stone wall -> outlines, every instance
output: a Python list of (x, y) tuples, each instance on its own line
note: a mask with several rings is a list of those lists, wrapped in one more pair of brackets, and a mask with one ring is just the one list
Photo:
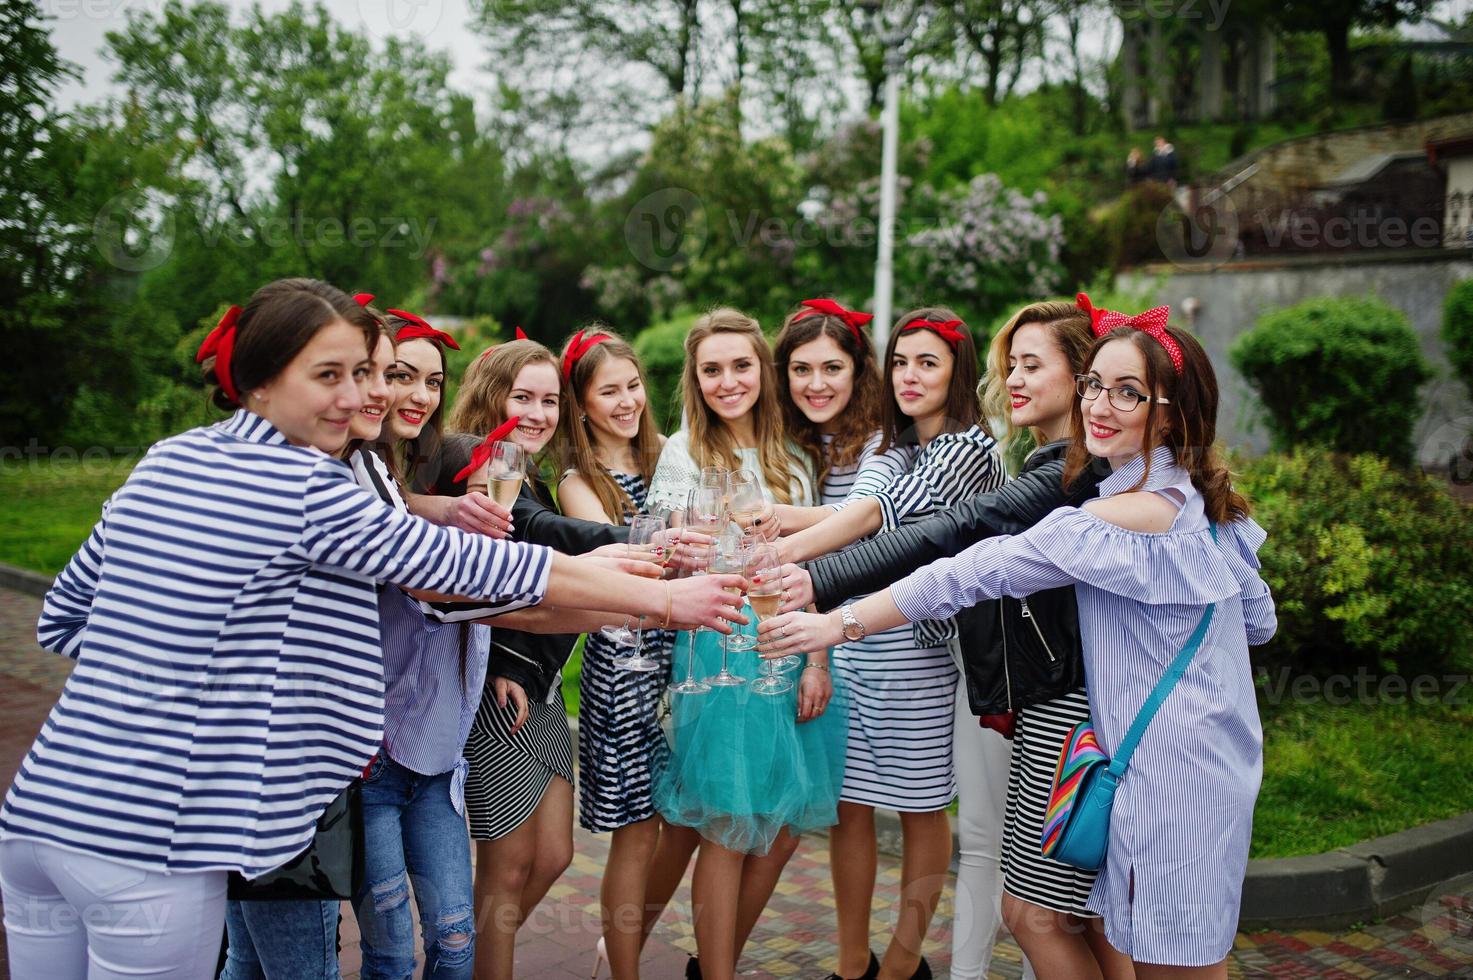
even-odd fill
[(1211, 271), (1149, 269), (1121, 276), (1120, 288), (1150, 296), (1150, 304), (1170, 303), (1174, 321), (1186, 321), (1203, 343), (1219, 373), (1223, 399), (1219, 414), (1219, 434), (1226, 445), (1260, 453), (1269, 448), (1255, 395), (1231, 365), (1227, 352), (1233, 341), (1253, 326), (1260, 314), (1316, 296), (1373, 295), (1406, 313), (1437, 376), (1418, 393), (1425, 410), (1414, 434), (1419, 462), (1427, 466), (1443, 468), (1454, 455), (1463, 460), (1473, 437), (1473, 409), (1464, 386), (1454, 375), (1440, 337), (1443, 301), (1452, 284), (1473, 277), (1473, 255), (1438, 253), (1400, 261), (1385, 258), (1318, 260), (1227, 266)]

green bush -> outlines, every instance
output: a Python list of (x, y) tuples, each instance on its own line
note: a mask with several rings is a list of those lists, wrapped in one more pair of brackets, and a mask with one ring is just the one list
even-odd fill
[(632, 342), (644, 365), (649, 388), (649, 399), (663, 432), (672, 433), (682, 426), (682, 410), (680, 390), (681, 376), (684, 360), (684, 340), (699, 314), (686, 312), (666, 321), (650, 326), (636, 335)]
[(1229, 350), (1233, 364), (1259, 395), (1276, 450), (1315, 444), (1347, 453), (1373, 452), (1400, 463), (1410, 462), (1412, 429), (1422, 410), (1416, 392), (1432, 376), (1405, 315), (1377, 299), (1320, 297), (1265, 314)]
[(1442, 338), (1448, 350), (1450, 360), (1456, 374), (1473, 398), (1473, 278), (1461, 282), (1452, 287), (1445, 300), (1442, 328)]
[(1345, 672), (1360, 667), (1389, 672), (1466, 671), (1473, 662), (1473, 509), (1450, 496), (1444, 483), (1414, 471), (1399, 469), (1371, 453), (1351, 456), (1308, 447), (1289, 454), (1270, 454), (1247, 464), (1237, 483), (1255, 506), (1254, 518), (1269, 531), (1261, 555), (1264, 578), (1274, 593), (1278, 616), (1278, 635), (1253, 657), (1256, 664), (1274, 667), (1293, 665), (1296, 670)]

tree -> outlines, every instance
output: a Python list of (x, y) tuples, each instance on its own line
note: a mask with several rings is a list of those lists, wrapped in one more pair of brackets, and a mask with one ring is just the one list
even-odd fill
[(1326, 41), (1330, 62), (1330, 91), (1333, 99), (1346, 100), (1353, 96), (1349, 39), (1352, 28), (1390, 28), (1407, 21), (1416, 21), (1431, 10), (1437, 0), (1253, 0), (1253, 14), (1270, 18), (1287, 30), (1322, 34)]
[(984, 73), (983, 88), (988, 106), (994, 106), (1013, 91), (1027, 62), (1042, 56), (1047, 5), (1036, 0), (948, 0), (938, 6), (956, 33), (960, 50), (976, 54), (982, 61)]

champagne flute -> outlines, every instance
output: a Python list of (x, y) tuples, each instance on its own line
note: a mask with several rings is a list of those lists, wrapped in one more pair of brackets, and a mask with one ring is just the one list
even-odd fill
[[(703, 486), (696, 486), (689, 491), (685, 526), (714, 539), (726, 524), (724, 478), (722, 488)], [(714, 549), (709, 546), (702, 549), (698, 547), (693, 551), (698, 561), (703, 551), (708, 555)], [(695, 632), (709, 632), (708, 627), (700, 626)], [(704, 574), (700, 570), (692, 574)]]
[(503, 441), (493, 444), (487, 466), (487, 478), (492, 497), (500, 505), (510, 510), (519, 495), (526, 473), (525, 451), (518, 443)]
[(701, 469), (697, 486), (718, 489), (725, 493), (727, 489), (727, 485), (729, 478), (729, 471), (719, 466), (709, 466)]
[[(741, 574), (750, 580), (754, 570), (753, 563), (755, 545), (763, 543), (749, 532), (730, 528), (727, 534), (723, 535), (722, 544), (726, 554), (740, 567)], [(753, 650), (757, 645), (757, 637), (750, 633), (735, 631), (728, 638), (728, 646), (732, 651), (741, 652)]]
[[(636, 647), (629, 657), (616, 661), (616, 666), (625, 667), (630, 660), (638, 658), (637, 642), (638, 638), (636, 634), (629, 626), (629, 620), (627, 616), (622, 626), (604, 625), (599, 631), (601, 635), (617, 646), (624, 647)], [(663, 528), (663, 520), (646, 515), (636, 515), (630, 523), (630, 534), (627, 545), (631, 557), (636, 557), (642, 549), (635, 548), (637, 522), (658, 522), (658, 526), (653, 531), (646, 529), (642, 530), (643, 540), (638, 543), (648, 545), (652, 534)]]
[[(717, 674), (705, 678), (706, 683), (714, 687), (732, 687), (745, 685), (746, 680), (730, 672), (728, 668), (729, 648), (729, 634), (723, 634), (721, 643), (722, 655), (721, 669)], [(743, 569), (742, 558), (738, 555), (722, 553), (719, 549), (711, 564), (711, 572), (719, 574), (740, 574)], [(740, 588), (727, 590), (740, 593)]]
[[(638, 515), (631, 520), (628, 547), (631, 558), (647, 553), (664, 527), (664, 520), (648, 515)], [(648, 672), (658, 670), (661, 666), (659, 662), (642, 654), (643, 615), (638, 619), (638, 630), (633, 639), (634, 654), (630, 657), (616, 662), (617, 667), (640, 672)]]
[[(753, 548), (750, 566), (753, 570), (751, 576), (752, 580), (748, 590), (748, 599), (756, 619), (761, 622), (778, 615), (781, 605), (781, 594), (780, 561), (776, 550), (767, 544)], [(754, 682), (751, 689), (755, 694), (774, 696), (791, 691), (795, 685), (780, 674), (772, 662), (764, 660), (763, 676)]]
[(753, 521), (761, 514), (765, 507), (765, 501), (761, 486), (753, 472), (744, 469), (731, 472), (728, 482), (728, 509), (732, 520), (745, 531), (753, 528)]

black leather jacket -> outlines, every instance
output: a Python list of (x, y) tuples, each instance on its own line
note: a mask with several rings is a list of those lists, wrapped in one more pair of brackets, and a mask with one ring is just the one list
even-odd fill
[[(488, 679), (498, 676), (517, 682), (533, 702), (545, 700), (560, 670), (566, 664), (579, 634), (551, 634), (531, 633), (497, 625), (493, 630)], [(557, 512), (545, 487), (538, 481), (535, 488), (525, 484), (513, 506), (513, 540), (548, 546), (566, 554), (581, 554), (606, 544), (627, 541), (629, 528), (566, 517)], [(471, 450), (481, 441), (475, 437), (455, 434), (446, 437), (439, 473), (456, 474), (468, 462)], [(465, 494), (465, 482), (453, 483), (447, 475), (434, 489), (437, 493), (454, 496)]]
[[(1020, 533), (1060, 506), (1076, 506), (1097, 495), (1102, 472), (1089, 466), (1066, 492), (1061, 485), (1066, 441), (1044, 445), (1029, 457), (1020, 476), (995, 492), (976, 495), (958, 506), (869, 540), (855, 548), (808, 563), (818, 609), (832, 609), (850, 597), (878, 591), (937, 558), (948, 557), (989, 536)], [(1037, 593), (1023, 600), (1005, 597), (962, 610), (956, 618), (971, 711), (978, 716), (997, 715), (1052, 699), (1084, 685), (1075, 590), (1070, 586)]]

